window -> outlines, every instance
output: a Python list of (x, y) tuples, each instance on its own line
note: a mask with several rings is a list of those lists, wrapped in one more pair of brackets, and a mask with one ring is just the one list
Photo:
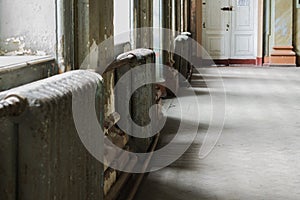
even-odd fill
[(160, 79), (162, 76), (162, 70), (160, 69), (160, 65), (161, 65), (163, 61), (162, 60), (163, 53), (162, 50), (162, 29), (161, 31), (162, 25), (162, 0), (154, 0), (153, 3), (153, 25), (154, 29), (153, 36), (153, 45), (154, 49), (153, 49), (156, 55), (156, 62), (157, 66), (156, 75), (157, 79)]
[(120, 44), (128, 42), (130, 42), (130, 38), (131, 14), (130, 15), (131, 8), (131, 0), (114, 0), (114, 35), (117, 36), (113, 39), (115, 39), (115, 44)]
[(0, 1), (0, 54), (5, 55), (55, 55), (56, 33), (56, 15), (55, 10), (56, 8), (55, 1), (51, 0), (42, 0), (44, 1), (36, 0), (27, 1), (13, 0), (8, 1)]

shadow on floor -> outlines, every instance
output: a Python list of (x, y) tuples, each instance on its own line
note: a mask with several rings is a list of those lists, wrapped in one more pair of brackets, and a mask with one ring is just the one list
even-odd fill
[(162, 184), (158, 181), (153, 180), (151, 179), (147, 179), (148, 177), (146, 176), (141, 186), (144, 190), (143, 192), (138, 192), (135, 197), (135, 200), (205, 200), (218, 199), (212, 194), (207, 193), (209, 192), (199, 190), (195, 190), (192, 186), (189, 188), (183, 188), (181, 184), (180, 185), (180, 181), (188, 181), (186, 180), (178, 180), (178, 183), (174, 183)]

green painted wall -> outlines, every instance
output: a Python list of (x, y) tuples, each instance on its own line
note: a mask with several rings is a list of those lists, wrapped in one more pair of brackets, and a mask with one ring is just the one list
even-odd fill
[(294, 25), (293, 23), (294, 27), (294, 43), (293, 41), (295, 49), (295, 50), (298, 56), (300, 56), (300, 8), (298, 9), (297, 10), (296, 6), (295, 4), (294, 11)]

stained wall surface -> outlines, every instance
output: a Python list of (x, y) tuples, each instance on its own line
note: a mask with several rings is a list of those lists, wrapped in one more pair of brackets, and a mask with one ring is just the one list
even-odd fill
[(8, 52), (13, 51), (19, 51), (20, 54), (26, 52), (30, 53), (29, 50), (33, 53), (55, 55), (56, 34), (55, 1), (51, 0), (42, 0), (44, 1), (36, 0), (0, 0), (0, 50), (2, 50), (2, 55), (5, 50)]

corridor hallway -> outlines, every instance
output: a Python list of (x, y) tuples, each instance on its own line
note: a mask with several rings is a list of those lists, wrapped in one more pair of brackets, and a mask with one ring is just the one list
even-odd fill
[[(217, 81), (217, 71), (219, 71), (224, 82), (224, 86), (226, 91), (225, 120), (224, 128), (217, 144), (209, 155), (204, 159), (199, 159), (198, 153), (209, 124), (210, 108), (210, 99), (208, 90), (204, 81), (198, 73), (193, 76), (192, 85), (201, 103), (201, 121), (196, 139), (190, 148), (181, 158), (171, 165), (161, 170), (149, 174), (144, 180), (134, 200), (206, 200), (216, 199), (220, 200), (247, 199), (251, 200), (266, 199), (278, 200), (285, 199), (300, 199), (300, 103), (300, 71), (296, 68), (275, 68), (235, 67), (233, 68), (209, 68), (203, 76), (209, 81)], [(161, 135), (160, 147), (164, 146), (176, 132), (177, 122), (174, 118), (178, 112), (178, 102), (172, 101), (167, 113), (169, 117), (167, 124)], [(190, 97), (184, 97), (184, 101), (188, 102)], [(219, 92), (217, 89), (211, 92)]]

